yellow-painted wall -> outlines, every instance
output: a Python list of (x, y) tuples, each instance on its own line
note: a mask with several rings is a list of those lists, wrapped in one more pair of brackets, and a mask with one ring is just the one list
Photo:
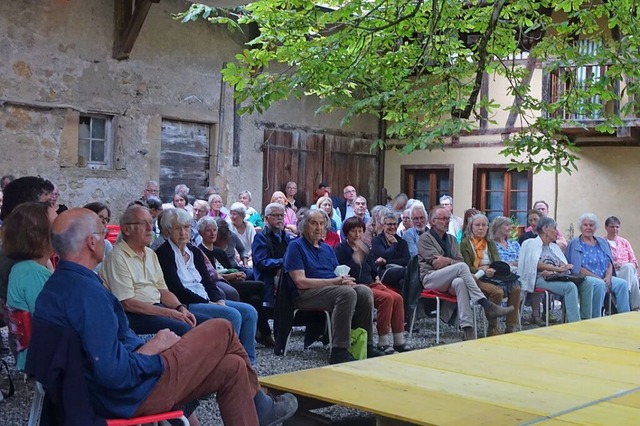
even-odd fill
[[(569, 238), (571, 224), (575, 229), (575, 224), (581, 213), (594, 212), (602, 222), (597, 235), (604, 235), (604, 220), (611, 215), (617, 216), (622, 222), (621, 235), (629, 239), (635, 248), (640, 252), (640, 221), (636, 216), (635, 206), (640, 197), (640, 147), (583, 147), (580, 153), (581, 159), (578, 163), (578, 170), (569, 175), (565, 173), (559, 175), (549, 172), (541, 172), (533, 176), (532, 203), (542, 198), (549, 203), (551, 215), (555, 216), (563, 233)], [(403, 190), (401, 179), (401, 165), (453, 165), (453, 185), (454, 213), (461, 217), (465, 210), (472, 207), (473, 169), (474, 164), (509, 164), (508, 159), (499, 154), (501, 146), (456, 148), (448, 147), (443, 151), (421, 151), (406, 155), (393, 151), (386, 151), (384, 183), (390, 195), (394, 195)], [(558, 180), (558, 201), (556, 206), (555, 197), (556, 176)], [(580, 231), (574, 230), (576, 237)]]

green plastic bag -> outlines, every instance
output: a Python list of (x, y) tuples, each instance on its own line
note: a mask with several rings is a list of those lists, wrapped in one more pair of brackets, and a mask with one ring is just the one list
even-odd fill
[(349, 351), (353, 357), (359, 360), (367, 359), (367, 346), (368, 334), (366, 330), (362, 328), (351, 329), (351, 343)]

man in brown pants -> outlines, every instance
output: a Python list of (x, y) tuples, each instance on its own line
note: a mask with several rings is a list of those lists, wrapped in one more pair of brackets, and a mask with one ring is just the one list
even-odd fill
[(105, 289), (93, 269), (104, 258), (103, 227), (98, 215), (86, 209), (71, 209), (60, 215), (52, 225), (52, 246), (61, 259), (57, 269), (45, 285), (37, 301), (35, 318), (53, 325), (73, 330), (79, 336), (87, 362), (85, 373), (93, 410), (100, 416), (107, 418), (143, 415), (171, 410), (197, 398), (215, 393), (225, 425), (277, 425), (293, 415), (298, 407), (294, 396), (286, 394), (273, 398), (261, 391), (256, 374), (230, 323), (224, 320), (210, 320), (181, 337), (165, 328), (146, 344), (129, 329), (125, 313), (119, 301)]

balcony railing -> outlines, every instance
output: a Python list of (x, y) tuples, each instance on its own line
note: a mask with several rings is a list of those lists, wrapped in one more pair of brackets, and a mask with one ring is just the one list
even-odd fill
[[(566, 96), (570, 98), (572, 90), (581, 91), (587, 91), (596, 84), (601, 83), (606, 74), (608, 66), (604, 65), (591, 65), (578, 67), (572, 66), (559, 68), (549, 74), (548, 84), (548, 101), (557, 102)], [(578, 121), (591, 121), (604, 119), (605, 115), (619, 115), (619, 100), (602, 101), (598, 95), (594, 95), (588, 100), (574, 104), (570, 111), (568, 107), (559, 108), (550, 115), (555, 118)], [(610, 90), (614, 92), (614, 98), (618, 97), (620, 89), (619, 81), (612, 81)]]

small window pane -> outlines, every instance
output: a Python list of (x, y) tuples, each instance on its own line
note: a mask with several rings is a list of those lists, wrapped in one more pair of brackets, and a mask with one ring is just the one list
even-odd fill
[(80, 117), (79, 134), (79, 138), (82, 139), (89, 139), (90, 135), (90, 125), (91, 119), (88, 117)]
[(485, 206), (486, 204), (486, 211), (503, 211), (504, 196), (504, 192), (487, 192), (486, 195)]
[(86, 164), (89, 160), (90, 147), (89, 149), (90, 142), (87, 140), (80, 140), (79, 143), (78, 147), (79, 155), (79, 164)]
[(527, 191), (528, 189), (528, 174), (525, 172), (512, 172), (511, 176), (512, 178), (512, 189), (515, 189), (523, 191)]
[(489, 190), (504, 190), (504, 172), (496, 171), (494, 172), (489, 172), (488, 175), (487, 185)]
[(104, 151), (104, 141), (100, 141), (94, 140), (91, 145), (91, 161), (94, 162), (104, 162), (105, 158)]
[(92, 135), (91, 133), (92, 138), (97, 139), (105, 139), (105, 121), (104, 119), (96, 118), (92, 118)]

